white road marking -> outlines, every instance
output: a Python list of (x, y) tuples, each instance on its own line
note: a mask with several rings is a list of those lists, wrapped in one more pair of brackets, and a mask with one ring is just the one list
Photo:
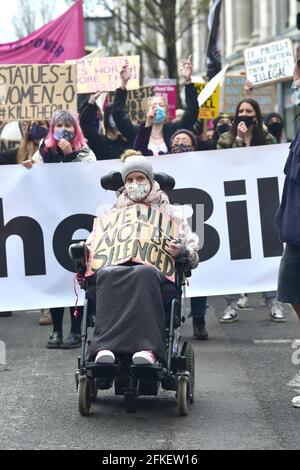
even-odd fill
[(264, 340), (254, 340), (252, 341), (256, 344), (293, 344), (291, 343), (299, 344), (300, 346), (300, 339), (266, 339)]
[(300, 388), (300, 370), (294, 377), (292, 380), (287, 383), (287, 386), (291, 387)]

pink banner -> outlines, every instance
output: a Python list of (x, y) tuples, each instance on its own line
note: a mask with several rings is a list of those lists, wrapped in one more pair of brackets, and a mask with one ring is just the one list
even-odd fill
[(176, 116), (176, 83), (177, 83), (175, 79), (145, 79), (145, 85), (154, 87), (154, 95), (158, 96), (162, 96), (166, 98), (168, 103), (168, 115), (169, 119), (173, 120)]
[(76, 59), (80, 58), (84, 56), (84, 26), (83, 19), (82, 0), (77, 0), (75, 4), (71, 7), (63, 14), (31, 34), (15, 42), (3, 44), (0, 45), (0, 63), (5, 64), (36, 64), (59, 63), (64, 63), (65, 60)]

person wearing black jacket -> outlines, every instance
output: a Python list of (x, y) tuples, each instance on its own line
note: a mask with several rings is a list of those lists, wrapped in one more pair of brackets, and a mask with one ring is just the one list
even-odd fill
[(101, 92), (94, 93), (96, 94), (91, 95), (87, 103), (82, 108), (80, 115), (80, 124), (84, 134), (88, 141), (90, 147), (96, 155), (97, 160), (118, 159), (125, 150), (129, 148), (128, 143), (118, 130), (112, 116), (112, 105), (107, 106), (104, 112), (104, 123), (105, 135), (97, 133), (98, 131), (93, 124), (97, 118), (99, 110), (97, 106), (96, 101)]
[(16, 164), (17, 162), (17, 156), (18, 148), (14, 148), (16, 149), (9, 150), (0, 154), (0, 165)]
[[(280, 302), (291, 304), (300, 320), (300, 215), (300, 128), (298, 128), (296, 135), (290, 146), (290, 151), (284, 168), (285, 178), (280, 206), (276, 215), (276, 225), (280, 240), (285, 243), (284, 251), (281, 259), (278, 277), (278, 282), (277, 297)], [(300, 106), (300, 55), (297, 56), (294, 71), (294, 81), (292, 87), (293, 92), (292, 97), (292, 102), (296, 105)], [(300, 408), (300, 395), (293, 397), (292, 403), (294, 407)]]
[[(163, 97), (156, 96), (149, 98), (149, 106), (155, 106), (155, 117), (153, 126), (151, 132), (148, 149), (152, 152), (152, 155), (167, 153), (171, 152), (170, 144), (170, 140), (175, 131), (179, 129), (185, 129), (192, 130), (194, 125), (197, 120), (198, 112), (197, 92), (191, 80), (192, 72), (191, 56), (183, 62), (182, 69), (182, 76), (185, 80), (185, 86), (186, 108), (185, 112), (181, 120), (177, 122), (167, 122), (167, 104)], [(140, 125), (133, 125), (126, 111), (125, 106), (127, 95), (126, 87), (131, 75), (127, 60), (121, 70), (121, 87), (116, 90), (113, 106), (113, 118), (119, 130), (126, 139), (129, 145), (132, 147), (139, 129)]]

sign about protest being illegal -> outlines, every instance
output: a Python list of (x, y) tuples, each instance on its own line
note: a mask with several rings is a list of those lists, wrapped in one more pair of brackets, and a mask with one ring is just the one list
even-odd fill
[(168, 115), (169, 119), (173, 120), (176, 116), (176, 87), (177, 81), (174, 79), (146, 79), (145, 82), (146, 85), (153, 87), (155, 97), (156, 96), (163, 96), (166, 100), (168, 104)]
[(119, 210), (114, 210), (95, 219), (93, 230), (94, 235), (92, 240), (90, 257), (87, 272), (88, 276), (107, 265), (115, 265), (122, 264), (130, 260), (143, 264), (151, 265), (155, 267), (165, 275), (169, 280), (174, 280), (175, 270), (175, 262), (173, 257), (169, 253), (169, 244), (172, 239), (176, 239), (178, 234), (178, 222), (157, 208), (151, 207), (141, 204), (136, 204)]
[(242, 99), (250, 97), (257, 101), (259, 104), (263, 115), (273, 112), (275, 108), (275, 99), (276, 97), (274, 84), (257, 88), (253, 88), (249, 94), (244, 90), (245, 82), (245, 76), (233, 75), (228, 74), (225, 78), (224, 82), (221, 88), (220, 103), (220, 112), (229, 114), (233, 116), (235, 115), (237, 106)]
[(293, 76), (294, 62), (294, 57), (292, 43), (288, 38), (283, 40), (277, 41), (251, 48), (245, 50), (244, 55), (247, 76), (247, 80), (253, 83), (254, 86), (262, 84), (279, 82), (287, 80)]
[(126, 87), (128, 90), (139, 89), (140, 61), (140, 56), (121, 56), (119, 57), (98, 57), (90, 59), (81, 59), (76, 61), (77, 67), (77, 93), (94, 93), (98, 91), (113, 91), (120, 86), (120, 70), (127, 59), (131, 73), (131, 77)]
[[(206, 119), (204, 120), (212, 119), (216, 118), (219, 114), (219, 105), (220, 89), (220, 85), (218, 85), (213, 93), (205, 102), (199, 109), (198, 119)], [(199, 95), (201, 91), (205, 88), (206, 84), (207, 83), (194, 83), (194, 85), (197, 90), (197, 95)]]
[[(148, 98), (155, 95), (154, 88), (149, 86), (145, 86), (140, 88), (136, 90), (128, 90), (127, 94), (126, 105), (125, 107), (132, 121), (143, 122), (146, 120), (148, 105)], [(109, 95), (109, 102), (111, 103), (113, 102), (115, 93), (111, 92)]]
[(41, 120), (49, 120), (54, 112), (62, 109), (66, 109), (72, 112), (76, 112), (77, 106), (76, 83), (76, 67), (72, 65), (45, 64), (43, 65), (27, 65), (0, 65), (0, 120), (6, 121)]

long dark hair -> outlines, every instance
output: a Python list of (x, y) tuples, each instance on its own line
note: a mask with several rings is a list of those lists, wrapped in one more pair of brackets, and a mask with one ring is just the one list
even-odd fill
[(237, 120), (239, 113), (240, 106), (244, 103), (248, 103), (254, 108), (257, 122), (253, 126), (252, 136), (250, 146), (254, 146), (265, 145), (266, 137), (266, 133), (263, 128), (262, 114), (258, 102), (250, 98), (246, 98), (239, 102), (236, 109), (236, 112), (231, 132), (235, 139), (236, 138), (237, 132), (237, 124), (238, 126)]

